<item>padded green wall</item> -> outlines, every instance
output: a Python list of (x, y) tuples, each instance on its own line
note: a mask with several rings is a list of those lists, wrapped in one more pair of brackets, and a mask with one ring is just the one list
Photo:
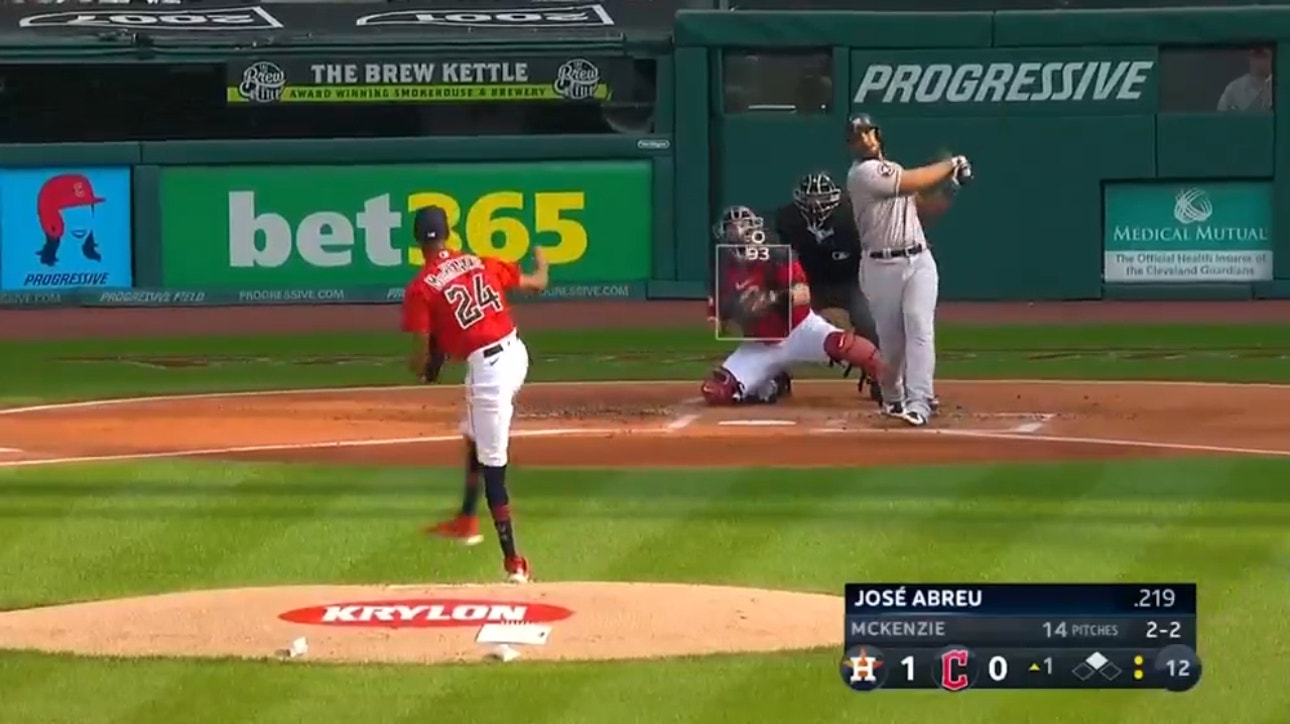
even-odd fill
[[(798, 176), (819, 167), (842, 176), (849, 162), (840, 137), (847, 115), (860, 109), (881, 119), (891, 157), (907, 166), (920, 165), (946, 149), (970, 155), (979, 179), (930, 233), (941, 267), (943, 296), (949, 299), (1085, 299), (1102, 297), (1102, 186), (1112, 180), (1274, 180), (1274, 241), (1277, 277), (1290, 277), (1290, 235), (1276, 235), (1275, 228), (1290, 228), (1290, 168), (1290, 151), (1276, 141), (1276, 126), (1284, 121), (1272, 114), (1160, 113), (1157, 109), (1158, 46), (1172, 43), (1235, 43), (1290, 36), (1290, 8), (1258, 8), (1237, 12), (1205, 10), (1012, 12), (932, 14), (681, 12), (677, 25), (678, 58), (695, 58), (695, 66), (678, 65), (678, 73), (713, 74), (723, 49), (831, 50), (837, 101), (829, 115), (759, 114), (725, 115), (710, 100), (701, 114), (678, 101), (678, 123), (686, 122), (691, 137), (705, 133), (712, 146), (713, 186), (709, 199), (678, 198), (678, 219), (710, 221), (719, 204), (746, 203), (765, 211), (786, 201)], [(1031, 62), (1110, 62), (1099, 99), (1089, 85), (1082, 100), (1035, 102), (915, 102), (877, 90), (856, 106), (852, 96), (871, 65)], [(1148, 80), (1120, 93), (1115, 63), (1151, 63)], [(697, 224), (677, 231), (680, 239), (700, 232)], [(1276, 78), (1290, 78), (1290, 68), (1278, 67)], [(696, 54), (681, 54), (704, 48), (702, 68)], [(1290, 44), (1277, 63), (1286, 67)], [(679, 208), (707, 202), (703, 210)], [(700, 253), (681, 245), (680, 254)]]

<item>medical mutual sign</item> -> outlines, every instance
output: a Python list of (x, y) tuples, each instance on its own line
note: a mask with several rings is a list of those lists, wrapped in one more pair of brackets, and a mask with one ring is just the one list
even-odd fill
[(1272, 206), (1272, 186), (1265, 182), (1214, 182), (1107, 184), (1104, 193), (1104, 281), (1113, 283), (1164, 282), (1202, 283), (1263, 281), (1272, 279), (1273, 261), (1271, 228)]

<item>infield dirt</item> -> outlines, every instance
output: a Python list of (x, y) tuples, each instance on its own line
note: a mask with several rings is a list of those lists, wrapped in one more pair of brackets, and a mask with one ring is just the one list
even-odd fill
[[(695, 384), (533, 385), (524, 391), (511, 458), (522, 466), (853, 466), (1227, 454), (1290, 455), (1290, 387), (1119, 383), (939, 383), (945, 413), (927, 430), (908, 430), (883, 419), (846, 383), (798, 384), (796, 398), (783, 406), (715, 412), (694, 407)], [(473, 626), (339, 627), (291, 623), (277, 617), (293, 609), (356, 602), (422, 601), (400, 611), (430, 614), (447, 598), (559, 605), (573, 614), (555, 623), (549, 645), (525, 651), (526, 658), (622, 658), (837, 645), (841, 599), (824, 595), (663, 584), (542, 583), (525, 586), (296, 587), (179, 593), (0, 613), (0, 646), (95, 654), (265, 657), (302, 635), (311, 643), (305, 660), (455, 661), (480, 659)], [(118, 405), (63, 406), (35, 411), (0, 411), (0, 468), (72, 460), (150, 456), (213, 456), (237, 459), (454, 466), (460, 461), (455, 429), (460, 389), (422, 388), (139, 401)], [(7, 340), (365, 331), (395, 332), (397, 305), (320, 307), (0, 310), (0, 337)], [(1209, 303), (947, 303), (938, 307), (938, 321), (994, 324), (1161, 323), (1242, 323), (1286, 320), (1290, 301)], [(703, 302), (534, 304), (515, 309), (522, 329), (703, 325)], [(352, 610), (354, 616), (402, 616), (383, 606)]]
[[(719, 409), (697, 406), (694, 385), (681, 383), (561, 383), (529, 385), (521, 394), (511, 458), (521, 466), (789, 466), (878, 465), (1093, 459), (1288, 450), (1290, 386), (1173, 383), (942, 382), (939, 391), (945, 407), (929, 428), (915, 431), (884, 417), (845, 380), (798, 384), (793, 398), (782, 405)], [(98, 457), (218, 456), (236, 459), (367, 464), (457, 465), (460, 452), (455, 443), (463, 393), (456, 387), (378, 388), (144, 399), (114, 404), (89, 404), (0, 411), (0, 467)]]

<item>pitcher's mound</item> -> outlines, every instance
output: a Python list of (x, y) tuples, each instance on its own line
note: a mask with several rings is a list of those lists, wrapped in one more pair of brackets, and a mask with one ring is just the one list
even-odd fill
[(840, 645), (844, 606), (840, 596), (718, 586), (645, 583), (564, 583), (507, 585), (301, 586), (187, 592), (0, 612), (0, 648), (117, 656), (272, 657), (302, 636), (309, 645), (303, 660), (430, 663), (483, 660), (492, 648), (474, 642), (483, 624), (541, 623), (552, 628), (545, 645), (516, 647), (525, 659), (560, 660), (604, 660), (731, 652), (770, 651)]

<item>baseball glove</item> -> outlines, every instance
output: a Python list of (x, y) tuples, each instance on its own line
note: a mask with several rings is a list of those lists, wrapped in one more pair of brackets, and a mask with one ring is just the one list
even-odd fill
[(442, 368), (446, 361), (446, 356), (440, 349), (433, 335), (429, 337), (427, 362), (422, 374), (422, 381), (427, 384), (434, 384), (439, 378)]
[(742, 290), (740, 294), (739, 305), (745, 316), (755, 318), (767, 312), (778, 300), (778, 292), (759, 288), (754, 286)]

